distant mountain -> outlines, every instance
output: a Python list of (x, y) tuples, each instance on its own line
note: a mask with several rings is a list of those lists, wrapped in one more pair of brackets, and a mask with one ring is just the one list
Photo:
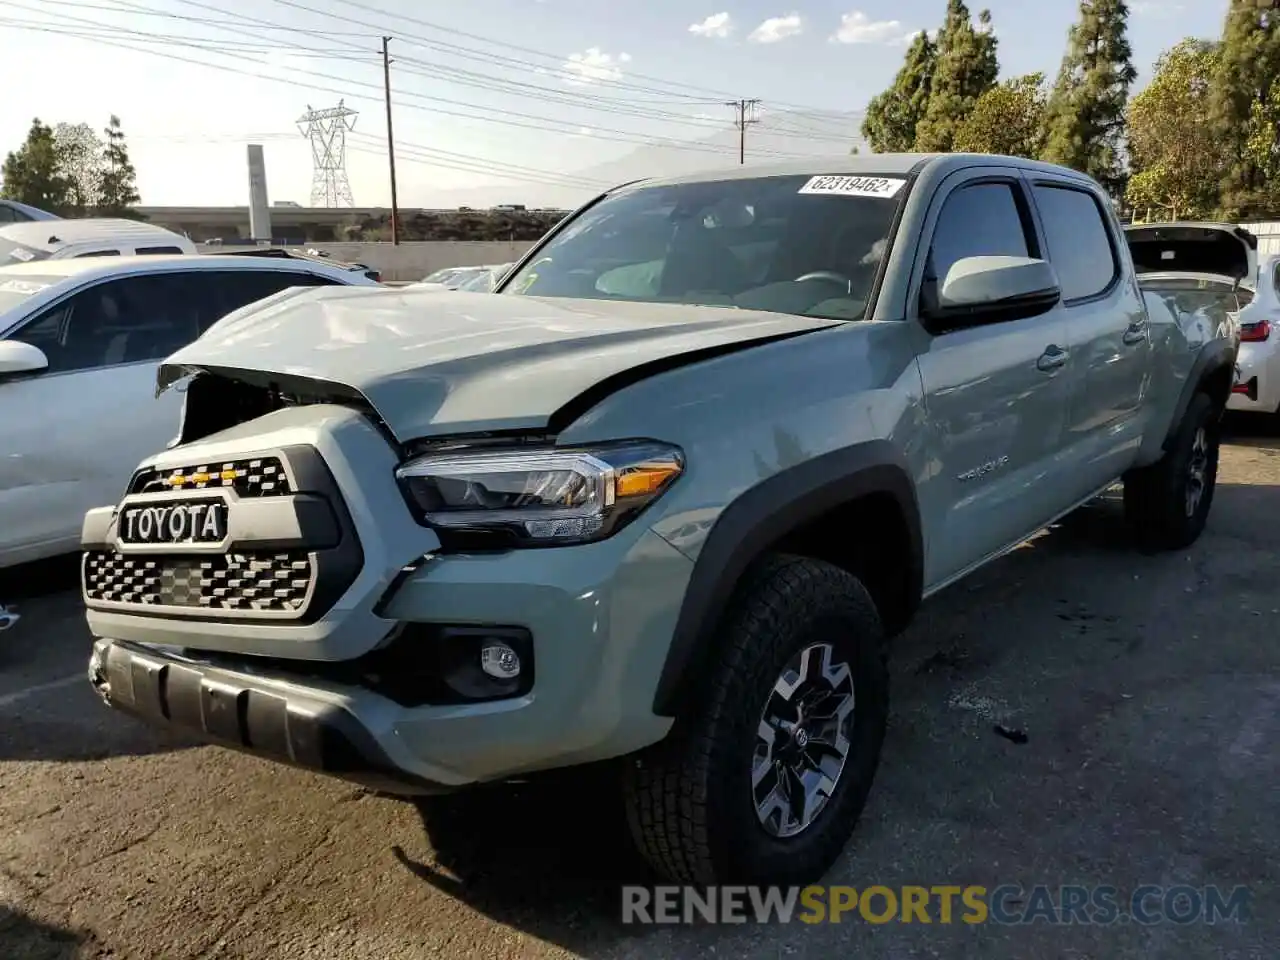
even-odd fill
[[(747, 164), (799, 159), (847, 156), (854, 147), (867, 154), (871, 150), (858, 132), (864, 116), (861, 112), (805, 113), (762, 110), (757, 122), (747, 126), (745, 157)], [(581, 169), (565, 170), (566, 174), (610, 185), (651, 177), (676, 176), (738, 164), (739, 154), (739, 132), (730, 126), (705, 138), (689, 140), (687, 149), (661, 142), (640, 146), (619, 159)], [(440, 193), (440, 207), (468, 206), (482, 208), (505, 203), (522, 203), (529, 207), (558, 207), (570, 209), (589, 199), (593, 192), (589, 186), (581, 189), (545, 185), (515, 184), (508, 186), (497, 185)]]

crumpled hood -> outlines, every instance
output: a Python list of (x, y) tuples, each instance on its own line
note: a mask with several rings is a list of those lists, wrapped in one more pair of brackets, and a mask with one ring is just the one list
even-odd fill
[(265, 374), (338, 385), (361, 393), (400, 441), (459, 432), (544, 428), (557, 410), (597, 384), (640, 366), (839, 325), (840, 321), (717, 307), (570, 299), (352, 286), (286, 291), (224, 317), (199, 339), (168, 358), (158, 372), (159, 391), (192, 372), (206, 371), (261, 383)]

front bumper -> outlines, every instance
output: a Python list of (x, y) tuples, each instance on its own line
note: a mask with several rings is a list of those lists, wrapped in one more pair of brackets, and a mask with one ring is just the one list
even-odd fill
[[(292, 482), (289, 495), (257, 501), (237, 520), (240, 501), (231, 502), (228, 537), (263, 540), (267, 548), (307, 551), (320, 570), (325, 562), (302, 527), (298, 496), (317, 494), (317, 486), (298, 475), (296, 448), (316, 452), (334, 486), (320, 498), (336, 499), (337, 538), (322, 524), (330, 566), (350, 582), (344, 591), (279, 613), (268, 603), (230, 611), (220, 606), (226, 594), (183, 596), (184, 609), (175, 609), (172, 572), (162, 574), (160, 602), (140, 603), (112, 582), (110, 598), (86, 571), (86, 608), (103, 663), (120, 662), (110, 705), (224, 744), (353, 779), (372, 777), (400, 790), (445, 789), (620, 756), (665, 737), (672, 721), (652, 712), (652, 701), (693, 564), (666, 541), (636, 522), (604, 541), (580, 546), (470, 555), (441, 553), (434, 533), (413, 522), (393, 478), (396, 454), (367, 420), (343, 408), (314, 407), (282, 411), (220, 436), (216, 443), (195, 443), (160, 454), (153, 465), (163, 469), (281, 454)], [(396, 646), (413, 661), (438, 660), (433, 631), (483, 631), (519, 631), (532, 642), (533, 687), (503, 697), (463, 703), (368, 678), (397, 670), (368, 662)], [(112, 508), (86, 517), (84, 541), (87, 550), (117, 549)], [(173, 685), (192, 707), (165, 712), (164, 685)], [(260, 707), (236, 706), (235, 724), (214, 709), (216, 699)], [(330, 753), (313, 749), (317, 729), (339, 731), (321, 735)], [(358, 548), (361, 565), (352, 571), (345, 560)], [(302, 731), (300, 748), (281, 732)]]
[(88, 679), (109, 706), (154, 724), (167, 725), (221, 745), (334, 776), (391, 793), (414, 795), (448, 792), (450, 787), (396, 767), (364, 724), (344, 706), (270, 679), (218, 668), (183, 655), (116, 641), (95, 640)]

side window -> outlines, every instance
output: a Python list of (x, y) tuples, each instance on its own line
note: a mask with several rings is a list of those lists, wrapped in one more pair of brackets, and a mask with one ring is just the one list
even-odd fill
[(294, 272), (285, 272), (284, 276), (288, 278), (285, 286), (315, 286), (340, 285), (338, 281), (325, 276), (310, 273)]
[(103, 250), (92, 251), (76, 255), (76, 258), (97, 257), (116, 256), (120, 256), (120, 251), (113, 249), (105, 249)]
[(936, 224), (931, 244), (926, 278), (941, 283), (956, 261), (972, 256), (1032, 256), (1031, 248), (1012, 183), (980, 183), (956, 189), (945, 201)]
[(335, 285), (336, 281), (308, 273), (278, 270), (244, 270), (240, 271), (204, 271), (187, 275), (195, 282), (212, 285), (208, 295), (202, 299), (207, 304), (217, 304), (213, 311), (206, 309), (202, 324), (202, 331), (223, 316), (249, 304), (273, 295), (289, 287), (304, 286)]
[(0, 204), (0, 223), (9, 223), (18, 222), (16, 211), (6, 205)]
[(1098, 202), (1090, 192), (1072, 188), (1039, 184), (1034, 187), (1034, 197), (1040, 212), (1050, 259), (1058, 276), (1065, 302), (1097, 296), (1106, 291), (1119, 275), (1120, 267), (1115, 255), (1112, 236)]
[(169, 276), (163, 275), (129, 277), (98, 284), (77, 294), (34, 319), (11, 337), (41, 348), (49, 356), (49, 373), (72, 372), (137, 362), (162, 360), (200, 335), (196, 305), (178, 296)]
[(135, 255), (154, 255), (177, 254), (182, 254), (184, 250), (175, 246), (156, 246), (154, 247), (140, 247), (135, 250)]
[(1275, 265), (1274, 264), (1272, 279), (1273, 287), (1279, 296), (1280, 294), (1280, 261), (1277, 261)]

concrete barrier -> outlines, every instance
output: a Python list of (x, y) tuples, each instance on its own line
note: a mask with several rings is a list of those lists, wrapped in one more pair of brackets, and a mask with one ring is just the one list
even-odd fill
[[(417, 281), (440, 268), (504, 263), (518, 259), (533, 245), (534, 241), (419, 241), (394, 244), (388, 242), (374, 243), (320, 243), (307, 245), (326, 252), (336, 259), (361, 263), (378, 270), (385, 281)], [(216, 252), (216, 248), (208, 247), (209, 252)]]

